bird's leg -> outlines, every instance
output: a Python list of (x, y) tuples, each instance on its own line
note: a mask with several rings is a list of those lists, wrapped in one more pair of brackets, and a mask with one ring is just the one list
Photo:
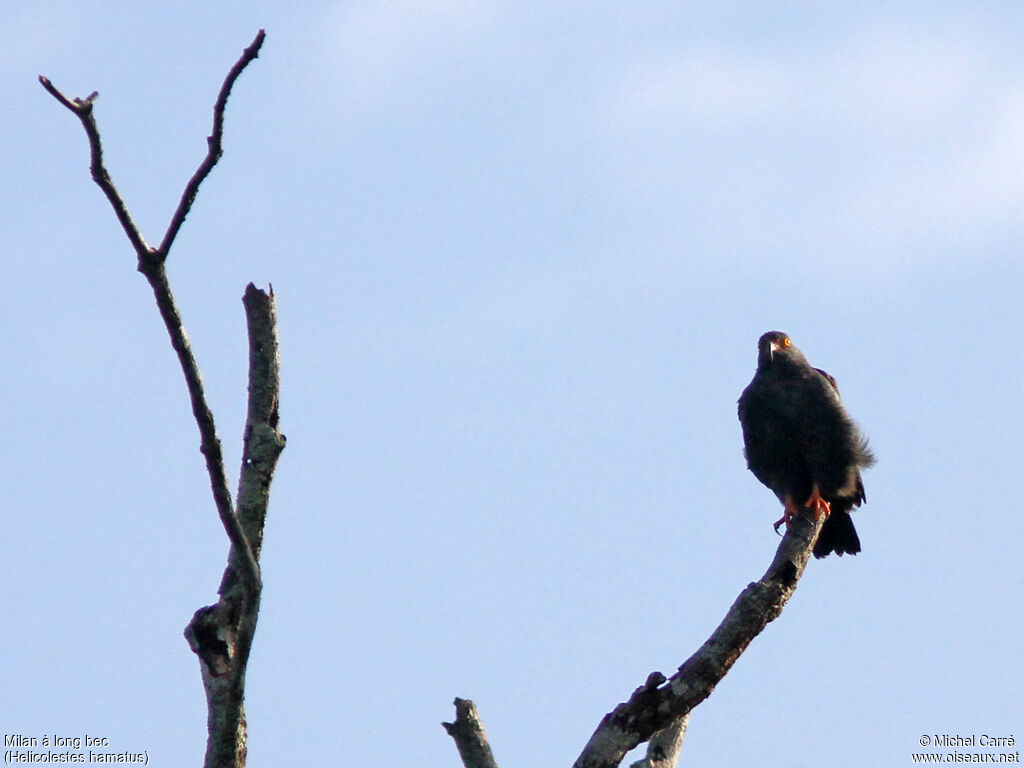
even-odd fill
[(821, 496), (817, 483), (814, 483), (812, 493), (805, 503), (805, 507), (810, 508), (814, 510), (814, 517), (815, 521), (819, 520), (823, 516), (827, 519), (830, 514), (830, 503)]
[(790, 495), (786, 493), (784, 503), (784, 516), (774, 523), (773, 527), (776, 533), (778, 533), (780, 527), (784, 524), (788, 526), (791, 519), (798, 516), (799, 512)]

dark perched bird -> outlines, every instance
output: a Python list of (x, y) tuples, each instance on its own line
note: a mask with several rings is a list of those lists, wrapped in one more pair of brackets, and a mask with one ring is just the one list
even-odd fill
[(758, 342), (757, 372), (738, 400), (738, 413), (742, 428), (748, 466), (757, 479), (773, 491), (784, 506), (784, 516), (774, 524), (776, 529), (800, 513), (798, 505), (812, 509), (816, 520), (825, 515), (826, 519), (813, 550), (814, 556), (821, 558), (833, 552), (855, 554), (862, 549), (849, 512), (867, 500), (859, 469), (871, 466), (875, 460), (866, 440), (844, 409), (835, 380), (827, 373), (811, 366), (785, 333), (772, 331), (763, 335)]

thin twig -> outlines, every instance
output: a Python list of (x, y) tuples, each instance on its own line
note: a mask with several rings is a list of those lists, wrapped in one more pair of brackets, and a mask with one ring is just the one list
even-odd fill
[(825, 519), (814, 521), (800, 515), (791, 522), (771, 564), (760, 580), (750, 584), (742, 591), (723, 620), (703, 645), (668, 680), (659, 672), (653, 672), (625, 703), (620, 704), (604, 717), (575, 763), (573, 768), (614, 768), (620, 764), (626, 753), (688, 713), (708, 696), (753, 639), (773, 620), (779, 616), (785, 604), (793, 593), (811, 555), (811, 550)]
[(244, 50), (242, 55), (228, 73), (215, 102), (212, 134), (207, 138), (208, 148), (207, 155), (189, 181), (158, 250), (165, 258), (178, 232), (189, 212), (202, 183), (221, 157), (224, 116), (227, 101), (234, 83), (248, 64), (257, 57), (265, 37), (265, 32), (261, 28), (251, 44)]
[(90, 170), (93, 179), (102, 190), (112, 206), (117, 217), (136, 252), (140, 265), (149, 257), (152, 252), (130, 215), (124, 202), (112, 181), (103, 163), (102, 145), (97, 125), (92, 113), (93, 103), (98, 97), (98, 92), (94, 92), (84, 99), (68, 99), (46, 77), (39, 75), (39, 81), (50, 94), (79, 118), (86, 132), (90, 144), (91, 156)]

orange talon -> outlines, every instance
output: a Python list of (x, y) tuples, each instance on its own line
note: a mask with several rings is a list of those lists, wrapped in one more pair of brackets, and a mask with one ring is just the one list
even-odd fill
[(817, 484), (815, 482), (811, 495), (805, 503), (805, 507), (814, 509), (814, 517), (815, 521), (821, 519), (822, 515), (827, 519), (830, 514), (830, 503), (824, 499), (821, 495)]
[(776, 533), (778, 533), (780, 527), (784, 524), (788, 526), (791, 519), (799, 515), (799, 511), (789, 495), (787, 494), (785, 498), (784, 507), (784, 516), (774, 523), (773, 527)]

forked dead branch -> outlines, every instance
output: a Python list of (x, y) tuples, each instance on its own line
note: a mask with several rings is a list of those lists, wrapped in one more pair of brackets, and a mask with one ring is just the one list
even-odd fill
[(214, 417), (208, 405), (202, 379), (167, 278), (165, 261), (200, 187), (221, 157), (225, 107), (233, 86), (245, 67), (258, 56), (265, 37), (262, 29), (228, 72), (214, 105), (213, 126), (205, 156), (187, 184), (159, 247), (148, 246), (104, 165), (102, 143), (93, 111), (98, 92), (84, 98), (68, 98), (45, 77), (38, 78), (45, 89), (80, 119), (90, 144), (92, 178), (105, 194), (137, 256), (137, 269), (147, 278), (184, 375), (218, 514), (231, 544), (229, 559), (219, 590), (218, 603), (198, 609), (184, 634), (199, 660), (208, 706), (208, 737), (205, 768), (240, 768), (246, 761), (246, 729), (243, 703), (245, 672), (257, 620), (261, 588), (259, 555), (272, 475), (286, 440), (278, 430), (279, 358), (273, 291), (264, 292), (249, 284), (243, 298), (249, 337), (249, 394), (240, 477), (236, 499), (232, 499)]

